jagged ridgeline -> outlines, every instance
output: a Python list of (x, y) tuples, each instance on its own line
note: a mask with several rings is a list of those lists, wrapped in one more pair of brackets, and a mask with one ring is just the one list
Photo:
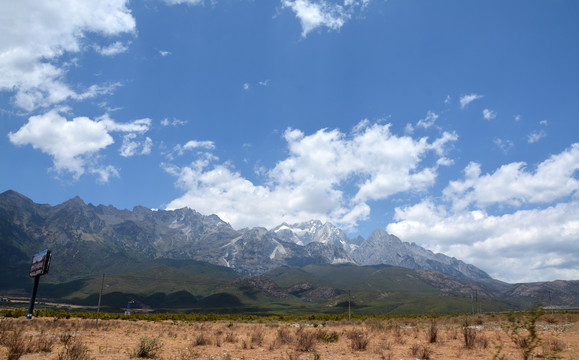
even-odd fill
[[(364, 312), (382, 312), (467, 311), (471, 309), (470, 295), (475, 290), (491, 306), (500, 309), (515, 305), (528, 305), (549, 291), (551, 302), (558, 292), (543, 286), (519, 296), (513, 292), (512, 286), (492, 279), (483, 270), (442, 254), (435, 254), (415, 244), (406, 243), (382, 230), (376, 230), (366, 239), (360, 238), (350, 239), (334, 225), (314, 220), (298, 224), (282, 224), (270, 230), (259, 228), (236, 230), (215, 215), (203, 215), (188, 208), (170, 211), (152, 210), (139, 206), (130, 211), (109, 206), (86, 204), (78, 197), (55, 206), (39, 204), (14, 191), (0, 193), (0, 292), (25, 294), (29, 289), (30, 280), (27, 276), (31, 256), (40, 250), (50, 247), (53, 257), (50, 275), (45, 277), (39, 295), (93, 306), (100, 287), (101, 274), (106, 273), (105, 304), (113, 308), (123, 307), (129, 297), (142, 306), (157, 309), (171, 308), (237, 312), (306, 312), (317, 311), (340, 312), (349, 290), (355, 292), (357, 310)], [(564, 286), (575, 290), (565, 301), (571, 303), (576, 300), (576, 282), (565, 282)], [(509, 301), (504, 297), (510, 290)]]

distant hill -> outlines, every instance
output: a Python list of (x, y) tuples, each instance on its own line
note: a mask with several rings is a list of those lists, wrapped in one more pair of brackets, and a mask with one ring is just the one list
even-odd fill
[(169, 309), (204, 311), (268, 313), (340, 312), (349, 292), (353, 295), (358, 312), (416, 312), (469, 310), (475, 293), (489, 309), (526, 308), (538, 302), (569, 306), (578, 304), (579, 283), (573, 281), (510, 285), (492, 279), (482, 270), (446, 255), (433, 253), (414, 244), (406, 243), (382, 230), (377, 230), (367, 239), (350, 239), (335, 225), (313, 221), (293, 225), (283, 224), (271, 230), (260, 228), (236, 230), (214, 215), (205, 216), (187, 208), (171, 211), (155, 211), (138, 206), (131, 210), (120, 210), (110, 206), (86, 204), (77, 197), (56, 206), (38, 204), (13, 190), (0, 193), (0, 294), (28, 294), (31, 281), (27, 276), (32, 255), (46, 248), (52, 249), (53, 257), (50, 274), (44, 277), (39, 296), (85, 305), (95, 304), (103, 272), (106, 280), (102, 303), (117, 310), (132, 299), (139, 306), (156, 310)]

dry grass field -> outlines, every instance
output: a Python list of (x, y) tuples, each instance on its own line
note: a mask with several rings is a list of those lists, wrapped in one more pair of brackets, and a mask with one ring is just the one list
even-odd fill
[(579, 359), (579, 313), (569, 314), (544, 314), (536, 320), (528, 315), (519, 315), (509, 321), (506, 315), (482, 315), (476, 316), (380, 320), (321, 322), (234, 322), (222, 321), (210, 322), (101, 320), (97, 327), (94, 320), (76, 319), (35, 318), (31, 320), (20, 318), (0, 318), (0, 359), (132, 359), (145, 358), (168, 359), (406, 359)]

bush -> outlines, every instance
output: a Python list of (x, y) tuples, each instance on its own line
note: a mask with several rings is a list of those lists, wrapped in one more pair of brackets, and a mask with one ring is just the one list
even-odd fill
[(369, 338), (367, 333), (360, 330), (352, 330), (347, 333), (347, 337), (351, 340), (351, 348), (356, 351), (365, 351), (369, 342)]
[(468, 349), (473, 349), (475, 345), (477, 337), (477, 333), (475, 328), (473, 328), (468, 320), (465, 320), (464, 324), (463, 325), (463, 334), (465, 347)]
[(431, 343), (435, 343), (437, 342), (438, 334), (438, 328), (437, 324), (435, 320), (431, 320), (431, 325), (429, 329), (429, 342)]
[(63, 350), (59, 353), (57, 359), (60, 360), (88, 360), (90, 359), (88, 347), (80, 342), (79, 339), (71, 335), (63, 335), (60, 339), (64, 346)]
[(337, 342), (339, 338), (339, 335), (335, 331), (329, 332), (321, 330), (321, 331), (318, 332), (318, 339), (319, 339), (327, 343), (330, 343)]
[(157, 358), (158, 352), (162, 349), (162, 345), (158, 338), (146, 337), (141, 337), (139, 344), (135, 350), (134, 356), (140, 358)]
[(298, 331), (297, 335), (296, 344), (296, 350), (299, 351), (305, 352), (306, 351), (313, 351), (315, 350), (316, 338), (316, 334), (313, 332), (300, 330), (302, 331)]

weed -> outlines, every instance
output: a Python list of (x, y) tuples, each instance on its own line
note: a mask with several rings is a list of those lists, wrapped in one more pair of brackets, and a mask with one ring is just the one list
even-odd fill
[(141, 337), (138, 345), (134, 352), (133, 356), (140, 358), (156, 358), (158, 354), (162, 348), (162, 345), (158, 338), (149, 337)]

